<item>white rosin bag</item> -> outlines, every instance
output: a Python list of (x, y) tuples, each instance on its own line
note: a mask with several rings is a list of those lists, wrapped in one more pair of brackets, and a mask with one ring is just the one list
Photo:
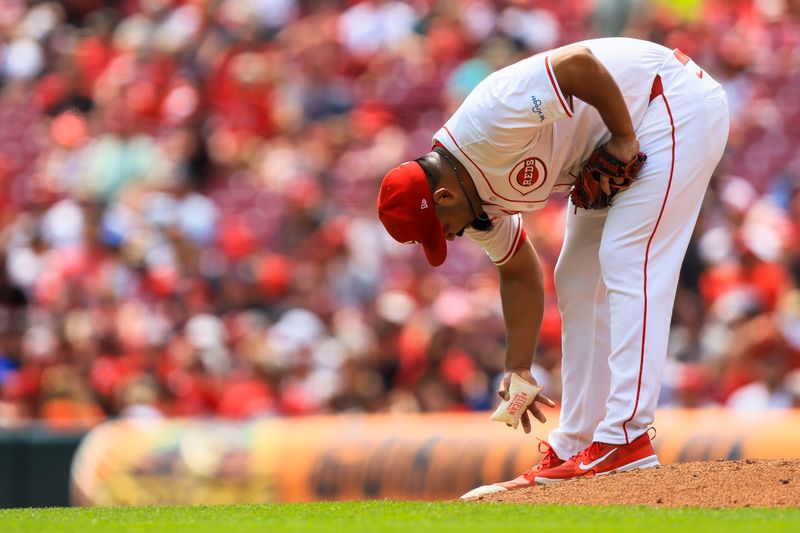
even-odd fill
[(491, 420), (505, 423), (511, 425), (515, 430), (518, 426), (522, 415), (541, 391), (542, 387), (538, 385), (534, 385), (530, 383), (516, 374), (512, 374), (508, 391), (510, 399), (502, 401), (491, 417)]

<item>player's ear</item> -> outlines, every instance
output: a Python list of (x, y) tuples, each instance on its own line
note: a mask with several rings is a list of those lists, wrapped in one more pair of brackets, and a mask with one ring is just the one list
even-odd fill
[(455, 200), (453, 193), (447, 188), (441, 187), (433, 192), (432, 196), (435, 203), (441, 206), (449, 206), (453, 204)]

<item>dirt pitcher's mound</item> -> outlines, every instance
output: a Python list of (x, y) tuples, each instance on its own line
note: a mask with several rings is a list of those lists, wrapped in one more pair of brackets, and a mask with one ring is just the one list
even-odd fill
[(667, 506), (735, 507), (758, 506), (800, 506), (800, 459), (774, 460), (748, 460), (697, 462), (666, 465), (654, 468), (561, 482), (553, 485), (539, 486), (485, 496), (476, 501), (489, 502), (545, 504), (593, 504), (600, 505), (617, 504)]

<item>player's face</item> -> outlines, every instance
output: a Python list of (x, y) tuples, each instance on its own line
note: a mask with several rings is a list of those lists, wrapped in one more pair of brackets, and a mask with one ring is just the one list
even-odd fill
[(462, 236), (464, 231), (473, 221), (473, 214), (465, 198), (461, 198), (459, 202), (457, 198), (453, 198), (452, 202), (437, 203), (435, 208), (437, 217), (442, 227), (446, 239), (452, 241), (457, 237)]

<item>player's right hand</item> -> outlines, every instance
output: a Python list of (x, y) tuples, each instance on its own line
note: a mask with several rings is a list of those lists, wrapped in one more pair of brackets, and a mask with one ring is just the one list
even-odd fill
[[(635, 135), (631, 137), (613, 136), (606, 144), (606, 150), (620, 161), (625, 162), (633, 160), (639, 154), (640, 148), (640, 144), (638, 139)], [(612, 196), (613, 194), (611, 187), (610, 179), (613, 179), (615, 185), (621, 185), (625, 183), (625, 178), (611, 177), (605, 174), (600, 174), (600, 186), (602, 191), (607, 195)]]
[[(546, 422), (546, 417), (537, 403), (541, 403), (549, 407), (555, 407), (556, 405), (554, 401), (540, 393), (539, 393), (530, 404), (522, 415), (520, 419), (525, 433), (530, 433), (532, 427), (529, 412), (538, 420), (543, 423)], [(498, 392), (498, 396), (505, 401), (509, 400), (509, 389), (511, 377), (514, 373), (534, 386), (538, 384), (528, 368), (519, 369), (507, 370), (499, 385)]]

